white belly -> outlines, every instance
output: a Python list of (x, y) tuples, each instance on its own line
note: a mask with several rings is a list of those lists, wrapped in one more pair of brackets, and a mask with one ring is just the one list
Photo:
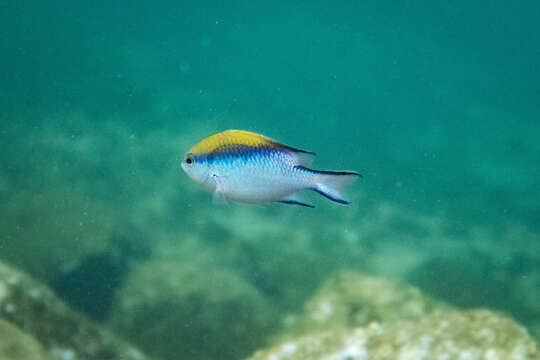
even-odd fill
[(309, 179), (305, 176), (297, 176), (294, 171), (285, 171), (282, 169), (271, 169), (261, 170), (255, 167), (248, 166), (241, 169), (230, 169), (232, 170), (223, 169), (217, 179), (217, 190), (220, 189), (225, 198), (236, 201), (249, 203), (266, 202), (271, 202), (280, 200), (291, 194), (309, 187)]

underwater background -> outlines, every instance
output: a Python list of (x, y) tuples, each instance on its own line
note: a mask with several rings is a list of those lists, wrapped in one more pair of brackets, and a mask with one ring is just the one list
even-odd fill
[[(0, 1), (0, 263), (30, 276), (72, 309), (80, 321), (111, 332), (155, 359), (242, 359), (300, 333), (309, 338), (309, 324), (300, 332), (308, 308), (337, 276), (342, 299), (360, 289), (372, 289), (365, 279), (403, 286), (391, 298), (413, 291), (440, 304), (441, 312), (485, 309), (524, 327), (530, 350), (540, 338), (540, 5), (537, 1), (403, 1), (131, 1), (6, 1)], [(339, 206), (315, 194), (309, 196), (316, 209), (282, 205), (260, 206), (238, 205), (218, 206), (179, 167), (184, 153), (200, 139), (226, 129), (242, 129), (261, 133), (289, 145), (317, 152), (314, 168), (355, 170), (364, 176), (348, 189), (349, 206)], [(12, 314), (27, 308), (8, 300), (15, 279), (0, 276), (0, 319), (33, 336), (47, 359), (126, 359), (115, 355), (83, 355), (47, 338), (57, 325), (47, 317), (31, 317), (21, 325)], [(380, 308), (378, 286), (353, 305), (350, 328), (390, 322), (386, 316), (403, 302)], [(261, 355), (260, 359), (292, 359), (297, 345), (279, 355)], [(362, 351), (330, 359), (364, 359)], [(34, 332), (34, 322), (47, 321), (46, 332)], [(357, 314), (368, 308), (377, 310), (359, 321)], [(311, 354), (299, 358), (324, 359)], [(320, 308), (332, 314), (334, 306)]]

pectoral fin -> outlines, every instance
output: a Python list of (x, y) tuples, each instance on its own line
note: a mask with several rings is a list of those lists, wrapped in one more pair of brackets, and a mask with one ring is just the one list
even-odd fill
[(213, 204), (218, 205), (228, 205), (228, 202), (226, 198), (222, 192), (215, 190), (217, 191), (214, 191), (212, 200)]
[(224, 204), (228, 204), (228, 202), (225, 196), (223, 183), (224, 179), (217, 174), (212, 174), (212, 177), (216, 185), (215, 189), (213, 193), (213, 204), (224, 205)]

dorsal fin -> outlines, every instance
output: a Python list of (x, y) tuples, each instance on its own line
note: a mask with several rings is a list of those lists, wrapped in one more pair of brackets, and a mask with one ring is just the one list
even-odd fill
[(312, 163), (317, 153), (296, 148), (291, 147), (287, 145), (275, 142), (275, 146), (285, 151), (291, 155), (294, 159), (295, 163), (298, 165), (309, 167)]

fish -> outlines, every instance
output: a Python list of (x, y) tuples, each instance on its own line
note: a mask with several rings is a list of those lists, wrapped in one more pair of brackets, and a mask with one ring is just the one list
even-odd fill
[(338, 171), (316, 170), (310, 168), (316, 153), (286, 145), (263, 135), (245, 130), (226, 130), (203, 139), (191, 148), (184, 156), (181, 162), (181, 167), (188, 176), (212, 194), (215, 203), (228, 203), (229, 201), (255, 204), (276, 202), (313, 208), (315, 206), (308, 203), (298, 194), (304, 190), (311, 190), (339, 204), (346, 205), (352, 203), (342, 195), (342, 189), (363, 175), (354, 171)]

